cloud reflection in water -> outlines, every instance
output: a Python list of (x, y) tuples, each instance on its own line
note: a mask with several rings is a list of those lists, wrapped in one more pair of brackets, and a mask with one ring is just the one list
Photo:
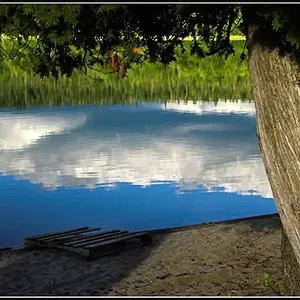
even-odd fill
[(90, 190), (100, 185), (112, 187), (119, 182), (142, 186), (147, 186), (167, 182), (175, 182), (181, 192), (194, 189), (201, 185), (209, 191), (213, 191), (219, 187), (225, 192), (232, 192), (245, 195), (256, 194), (266, 198), (272, 198), (272, 194), (266, 177), (255, 134), (255, 112), (253, 103), (231, 102), (220, 101), (216, 104), (206, 102), (181, 104), (175, 103), (147, 105), (137, 108), (133, 106), (109, 106), (78, 109), (74, 112), (71, 108), (53, 112), (37, 111), (20, 113), (2, 112), (0, 116), (0, 174), (16, 176), (49, 189), (56, 189), (60, 187), (76, 187), (83, 186)]

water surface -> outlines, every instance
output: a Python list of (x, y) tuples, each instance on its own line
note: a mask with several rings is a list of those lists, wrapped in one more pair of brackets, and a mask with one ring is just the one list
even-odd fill
[(24, 237), (49, 231), (61, 230), (84, 226), (99, 226), (105, 230), (116, 229), (139, 230), (169, 227), (272, 213), (276, 210), (257, 144), (254, 104), (250, 102), (230, 102), (220, 101), (216, 104), (211, 102), (152, 104), (87, 106), (37, 107), (20, 111), (4, 109), (0, 110), (0, 247), (22, 245)]

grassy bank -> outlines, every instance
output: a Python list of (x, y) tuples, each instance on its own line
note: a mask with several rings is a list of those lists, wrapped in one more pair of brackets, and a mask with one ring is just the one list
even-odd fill
[[(134, 65), (132, 70), (129, 70), (127, 78), (119, 79), (116, 74), (109, 74), (105, 75), (90, 71), (88, 76), (97, 77), (102, 76), (103, 82), (95, 81), (77, 70), (69, 79), (62, 77), (57, 82), (52, 78), (47, 78), (43, 84), (41, 79), (25, 72), (8, 61), (3, 62), (0, 76), (1, 82), (0, 107), (23, 107), (34, 105), (88, 104), (115, 103), (126, 102), (145, 101), (192, 100), (214, 101), (218, 99), (250, 99), (252, 95), (247, 62), (240, 62), (239, 54), (243, 51), (244, 41), (234, 41), (237, 56), (230, 56), (227, 60), (216, 55), (203, 59), (190, 55), (188, 50), (182, 54), (178, 48), (176, 55), (177, 61), (168, 66), (157, 63), (151, 63), (147, 62), (141, 66)], [(190, 42), (185, 42), (187, 49)]]

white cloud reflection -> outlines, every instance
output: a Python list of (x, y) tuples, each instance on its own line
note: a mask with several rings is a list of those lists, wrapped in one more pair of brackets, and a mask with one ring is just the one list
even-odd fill
[(79, 115), (68, 115), (60, 116), (56, 114), (37, 115), (31, 114), (24, 114), (0, 113), (0, 137), (1, 141), (0, 146), (0, 150), (11, 150), (20, 149), (29, 146), (45, 136), (61, 133), (65, 131), (72, 130), (82, 125), (86, 120), (86, 116), (81, 114)]
[[(143, 122), (147, 118), (141, 118), (140, 123), (134, 126), (135, 130), (126, 132), (126, 127), (109, 127), (109, 119), (105, 126), (95, 128), (88, 125), (90, 117), (98, 121), (100, 117), (100, 110), (92, 109), (87, 113), (67, 113), (59, 115), (49, 113), (45, 116), (39, 115), (2, 113), (0, 117), (0, 174), (16, 176), (25, 179), (29, 179), (32, 183), (41, 184), (46, 188), (53, 189), (64, 186), (69, 187), (84, 186), (91, 189), (98, 185), (103, 185), (112, 187), (119, 182), (127, 182), (135, 185), (146, 186), (156, 183), (175, 181), (182, 191), (194, 189), (200, 184), (212, 191), (218, 187), (223, 187), (225, 192), (236, 192), (242, 194), (253, 194), (252, 189), (257, 194), (271, 199), (272, 195), (265, 173), (263, 164), (257, 149), (257, 145), (247, 138), (238, 144), (234, 142), (235, 124), (220, 124), (213, 120), (211, 124), (201, 124), (201, 116), (197, 117), (197, 124), (189, 123), (181, 123), (179, 119), (170, 129), (166, 130), (163, 122), (156, 133), (149, 133), (147, 127)], [(246, 114), (245, 119), (256, 114), (252, 103), (243, 103), (219, 102), (216, 107), (214, 103), (202, 103), (189, 105), (169, 103), (166, 108), (178, 112), (188, 112), (199, 115), (209, 113), (223, 113)], [(220, 147), (220, 143), (216, 143), (213, 135), (222, 133), (225, 139), (233, 141)], [(120, 108), (120, 117), (127, 118), (129, 123), (133, 116), (127, 117), (126, 109)], [(255, 132), (250, 133), (255, 136)]]
[(214, 102), (199, 102), (193, 103), (191, 100), (186, 103), (178, 103), (174, 102), (166, 103), (165, 110), (171, 110), (180, 112), (191, 113), (202, 115), (207, 114), (243, 114), (255, 117), (255, 108), (252, 101), (245, 102), (239, 101), (233, 102), (223, 101), (219, 101), (215, 104)]

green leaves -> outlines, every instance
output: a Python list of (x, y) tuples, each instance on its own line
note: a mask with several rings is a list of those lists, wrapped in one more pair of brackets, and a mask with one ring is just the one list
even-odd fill
[[(214, 53), (219, 53), (225, 56), (234, 52), (229, 44), (223, 44), (224, 38), (234, 22), (229, 18), (236, 15), (237, 6), (225, 5), (150, 5), (144, 6), (134, 5), (31, 5), (0, 6), (0, 27), (10, 38), (19, 38), (17, 47), (22, 48), (25, 42), (21, 37), (27, 38), (31, 36), (37, 39), (34, 47), (26, 47), (25, 55), (22, 60), (27, 61), (28, 65), (34, 68), (35, 72), (43, 76), (63, 74), (70, 75), (74, 69), (84, 70), (88, 67), (104, 68), (104, 61), (108, 59), (111, 51), (117, 52), (126, 70), (133, 63), (140, 63), (148, 59), (153, 62), (159, 61), (166, 65), (176, 60), (175, 49), (179, 44), (183, 54), (186, 48), (181, 40), (191, 35), (195, 37), (195, 41), (191, 45), (191, 53), (199, 57), (204, 57), (207, 53), (203, 48), (207, 48)], [(143, 49), (139, 53), (132, 49)], [(45, 64), (45, 56), (50, 60)]]
[(292, 5), (288, 6), (284, 5), (275, 5), (277, 6), (264, 5), (258, 12), (258, 14), (261, 18), (266, 20), (277, 35), (277, 39), (280, 38), (280, 43), (278, 43), (278, 47), (281, 47), (281, 51), (283, 48), (291, 53), (292, 52), (298, 56), (300, 48), (300, 21), (298, 13), (298, 9)]
[(80, 5), (77, 5), (74, 4), (66, 6), (62, 5), (61, 4), (62, 10), (62, 15), (66, 23), (71, 24), (69, 25), (75, 26), (78, 24), (79, 20), (78, 18), (80, 13)]
[(37, 24), (43, 27), (48, 28), (52, 26), (58, 25), (61, 20), (63, 20), (72, 26), (76, 25), (78, 21), (78, 17), (80, 10), (80, 5), (23, 5), (23, 13), (28, 16), (35, 20)]
[(277, 281), (273, 280), (273, 279), (269, 274), (265, 272), (263, 278), (263, 282), (264, 286), (272, 289), (277, 295), (282, 296), (283, 296), (283, 289)]
[(0, 17), (4, 17), (8, 18), (9, 12), (9, 5), (0, 5)]
[(117, 6), (115, 5), (100, 5), (100, 6), (97, 10), (97, 14), (100, 14), (106, 12), (110, 12), (117, 9)]
[(46, 28), (50, 27), (59, 23), (59, 19), (63, 13), (58, 5), (39, 5), (33, 12), (32, 14), (37, 24), (41, 26)]
[(34, 13), (38, 8), (38, 5), (30, 5), (28, 4), (23, 6), (23, 11), (25, 15), (29, 15)]

